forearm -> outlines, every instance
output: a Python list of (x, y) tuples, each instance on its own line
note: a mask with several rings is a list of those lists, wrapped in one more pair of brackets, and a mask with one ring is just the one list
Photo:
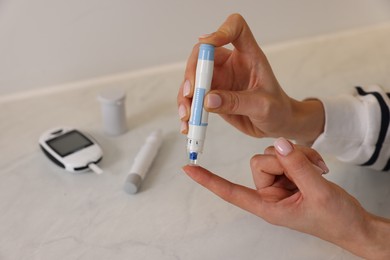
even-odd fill
[(362, 226), (362, 227), (352, 231), (350, 226), (345, 228), (350, 229), (345, 232), (348, 233), (350, 237), (345, 238), (341, 241), (337, 241), (334, 243), (353, 253), (365, 259), (373, 259), (377, 260), (386, 259), (390, 259), (390, 220), (386, 219), (367, 213), (365, 219), (366, 217), (366, 225)]

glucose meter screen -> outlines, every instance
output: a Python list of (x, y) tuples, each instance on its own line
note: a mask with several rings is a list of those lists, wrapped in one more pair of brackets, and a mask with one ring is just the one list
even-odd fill
[(79, 132), (75, 130), (73, 130), (63, 135), (50, 140), (47, 143), (53, 150), (61, 156), (63, 157), (73, 153), (91, 145), (93, 145), (93, 143), (87, 138)]

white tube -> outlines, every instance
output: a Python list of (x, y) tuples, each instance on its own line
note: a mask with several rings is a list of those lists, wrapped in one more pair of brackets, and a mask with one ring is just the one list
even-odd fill
[(150, 167), (153, 162), (162, 143), (162, 134), (161, 130), (156, 130), (151, 134), (147, 137), (145, 144), (141, 148), (135, 158), (132, 166), (127, 177), (124, 185), (124, 189), (129, 193), (134, 194), (138, 191)]

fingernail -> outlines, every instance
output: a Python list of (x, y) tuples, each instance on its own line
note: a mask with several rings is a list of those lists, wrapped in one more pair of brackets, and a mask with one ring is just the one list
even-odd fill
[(186, 133), (187, 129), (187, 122), (182, 121), (181, 123), (180, 132), (182, 133)]
[(189, 95), (190, 94), (191, 86), (190, 82), (191, 81), (187, 80), (184, 82), (183, 89), (183, 96), (185, 97)]
[(178, 112), (180, 119), (182, 119), (186, 117), (187, 111), (184, 105), (180, 105), (178, 111)]
[(204, 34), (198, 37), (201, 39), (207, 38), (213, 35), (213, 33), (208, 33), (210, 34)]
[(317, 166), (321, 168), (322, 169), (324, 174), (325, 174), (329, 173), (329, 169), (325, 163), (324, 161), (320, 160), (317, 164)]
[(274, 146), (275, 148), (281, 155), (286, 156), (292, 152), (293, 150), (293, 148), (291, 144), (285, 138), (281, 137), (274, 142)]
[(220, 96), (216, 94), (208, 94), (207, 96), (206, 105), (209, 109), (210, 108), (214, 109), (220, 107), (222, 103), (222, 100)]

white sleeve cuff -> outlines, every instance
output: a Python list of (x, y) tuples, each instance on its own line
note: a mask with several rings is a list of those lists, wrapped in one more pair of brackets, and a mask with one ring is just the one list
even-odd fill
[[(340, 160), (356, 164), (365, 164), (378, 151), (378, 145), (384, 146), (381, 155), (370, 166), (377, 169), (383, 169), (388, 161), (388, 152), (389, 141), (388, 118), (384, 141), (380, 144), (378, 136), (383, 135), (383, 124), (386, 124), (383, 113), (384, 109), (388, 111), (389, 103), (387, 96), (379, 86), (372, 86), (364, 90), (372, 92), (365, 92), (361, 89), (365, 93), (354, 96), (350, 95), (345, 95), (332, 98), (324, 98), (320, 99), (323, 104), (325, 112), (325, 123), (324, 132), (314, 141), (313, 148), (321, 152), (333, 154)], [(380, 99), (384, 100), (384, 104), (378, 101)], [(379, 93), (379, 95), (373, 95), (373, 93)]]

